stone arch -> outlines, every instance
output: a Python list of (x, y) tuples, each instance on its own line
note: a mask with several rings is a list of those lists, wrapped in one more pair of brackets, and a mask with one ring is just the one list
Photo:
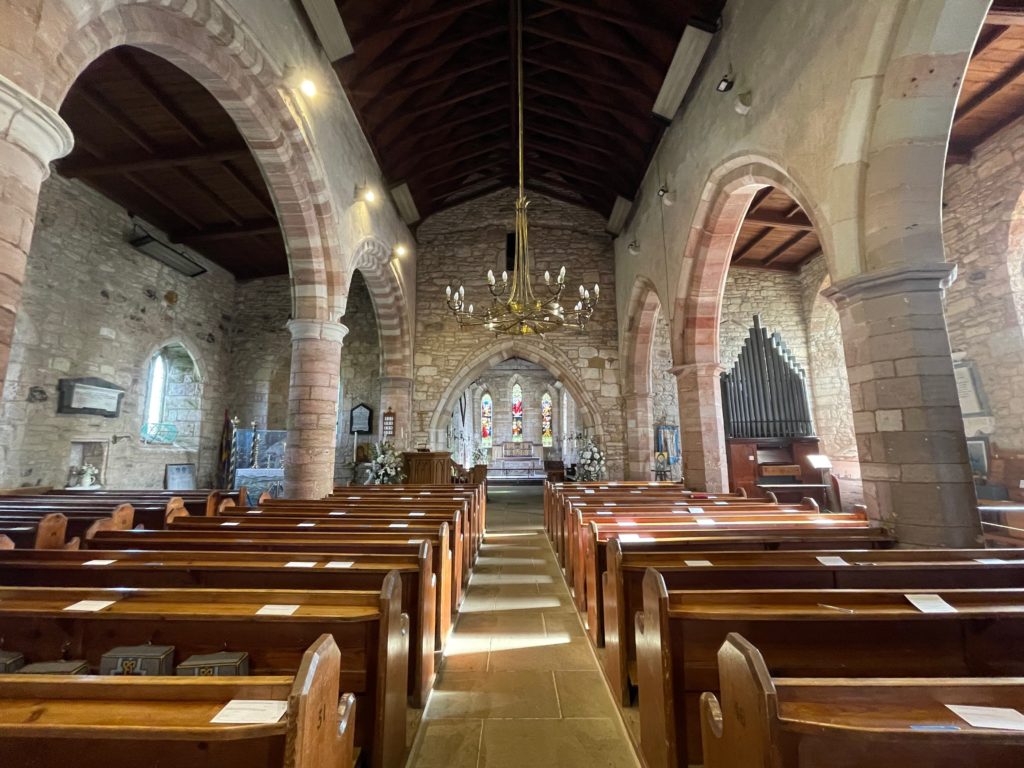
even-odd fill
[(583, 417), (584, 424), (596, 438), (601, 439), (605, 434), (601, 412), (594, 398), (581, 384), (569, 359), (548, 342), (538, 339), (502, 338), (494, 341), (470, 353), (454, 368), (461, 373), (447, 385), (440, 395), (429, 422), (429, 433), (432, 446), (444, 445), (447, 421), (460, 394), (466, 390), (471, 383), (492, 367), (512, 357), (517, 357), (544, 367), (559, 380), (574, 399)]
[(358, 269), (364, 277), (375, 309), (380, 337), (381, 357), (381, 375), (387, 377), (412, 377), (412, 335), (410, 327), (409, 311), (401, 281), (391, 262), (391, 248), (377, 238), (369, 237), (360, 242), (353, 255), (353, 269)]
[(867, 151), (864, 196), (864, 271), (895, 270), (924, 263), (945, 262), (942, 227), (942, 194), (947, 150), (961, 83), (991, 2), (986, 0), (907, 0), (895, 36), (872, 125)]
[(347, 285), (338, 235), (338, 217), (321, 160), (315, 150), (300, 100), (285, 85), (282, 70), (263, 48), (248, 25), (221, 0), (192, 3), (168, 3), (163, 0), (111, 0), (76, 18), (71, 13), (53, 22), (53, 44), (40, 52), (47, 59), (38, 65), (41, 69), (42, 101), (56, 110), (80, 73), (101, 54), (121, 44), (142, 48), (176, 65), (209, 90), (231, 116), (256, 159), (277, 212), (288, 255), (294, 319), (335, 321), (343, 312)]
[(641, 275), (636, 281), (631, 292), (627, 313), (624, 343), (626, 359), (623, 371), (623, 387), (625, 414), (627, 423), (626, 440), (626, 478), (633, 480), (647, 479), (654, 445), (652, 359), (655, 334), (659, 317), (662, 311), (662, 303), (654, 283)]
[[(170, 365), (165, 372), (164, 391), (160, 393), (161, 411), (169, 407), (179, 416), (168, 420), (166, 412), (160, 422), (173, 421), (177, 428), (184, 424), (192, 434), (183, 435), (179, 432), (174, 443), (199, 451), (202, 442), (203, 430), (210, 427), (212, 414), (206, 394), (207, 370), (192, 346), (178, 336), (150, 346), (148, 353), (142, 362), (144, 373), (140, 380), (142, 384), (137, 407), (143, 425), (147, 424), (147, 413), (150, 403), (154, 360), (159, 356), (172, 363), (175, 358), (187, 358), (187, 362)], [(195, 372), (197, 389), (196, 394), (198, 401), (195, 408), (190, 408), (187, 394), (174, 394), (167, 390), (167, 384), (174, 381), (173, 376), (189, 367)], [(197, 412), (191, 417), (180, 416), (193, 411)]]
[(711, 490), (724, 490), (728, 485), (723, 416), (719, 378), (721, 370), (719, 334), (723, 296), (731, 257), (742, 222), (756, 192), (767, 185), (783, 191), (799, 204), (813, 224), (831, 272), (833, 244), (831, 229), (821, 225), (826, 220), (818, 208), (801, 191), (802, 187), (777, 163), (765, 157), (746, 154), (726, 162), (710, 174), (693, 219), (683, 255), (684, 266), (676, 292), (674, 317), (671, 326), (672, 356), (679, 379), (680, 428), (685, 478), (689, 486)]

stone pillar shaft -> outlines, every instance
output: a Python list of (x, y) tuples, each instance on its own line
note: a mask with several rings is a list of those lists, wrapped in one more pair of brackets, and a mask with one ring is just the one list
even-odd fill
[(943, 309), (943, 291), (954, 267), (944, 263), (871, 272), (845, 280), (824, 293), (834, 300), (840, 313), (866, 504), (871, 515), (893, 526), (901, 545), (969, 547), (980, 545), (981, 532)]
[(342, 324), (323, 321), (292, 320), (287, 324), (292, 336), (292, 359), (290, 377), (287, 444), (285, 456), (285, 495), (290, 498), (319, 499), (333, 490), (342, 341), (348, 329)]
[(626, 436), (627, 447), (626, 466), (626, 479), (642, 481), (652, 479), (654, 439), (653, 420), (653, 399), (649, 393), (627, 395), (624, 399), (627, 431)]
[(0, 75), (0, 398), (3, 391), (14, 333), (16, 316), (20, 306), (27, 259), (33, 234), (40, 187), (49, 174), (49, 162), (67, 154), (72, 148), (72, 132), (57, 113), (24, 91), (11, 81)]
[(728, 473), (720, 379), (722, 368), (718, 363), (696, 363), (675, 367), (672, 371), (677, 377), (684, 479), (688, 487), (715, 492), (728, 491)]

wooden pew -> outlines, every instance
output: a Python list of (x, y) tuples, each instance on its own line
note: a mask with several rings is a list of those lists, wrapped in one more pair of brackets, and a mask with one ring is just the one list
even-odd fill
[(0, 517), (0, 535), (6, 536), (17, 548), (62, 549), (68, 546), (78, 548), (79, 541), (66, 542), (67, 518), (61, 513), (49, 513), (37, 519), (27, 520), (16, 520), (6, 521)]
[(184, 504), (181, 498), (175, 496), (169, 500), (148, 500), (135, 497), (106, 497), (70, 496), (66, 497), (44, 495), (40, 496), (0, 497), (0, 512), (17, 512), (35, 513), (52, 511), (67, 514), (71, 519), (74, 515), (94, 519), (105, 516), (113, 516), (119, 518), (118, 510), (126, 507), (131, 510), (131, 522), (128, 527), (139, 524), (147, 528), (158, 529), (162, 527), (165, 516), (172, 509), (183, 508)]
[(227, 500), (242, 505), (248, 504), (248, 495), (244, 487), (238, 490), (230, 491), (218, 489), (178, 490), (144, 489), (103, 489), (82, 491), (63, 489), (51, 489), (44, 496), (52, 498), (83, 498), (93, 500), (103, 499), (168, 504), (176, 498), (193, 514), (214, 514), (221, 504)]
[[(381, 591), (188, 590), (0, 587), (0, 636), (5, 637), (5, 649), (19, 649), (29, 662), (62, 658), (84, 659), (94, 671), (99, 668), (101, 655), (115, 646), (152, 643), (174, 645), (177, 662), (197, 653), (211, 653), (226, 648), (248, 652), (251, 674), (295, 674), (301, 665), (303, 651), (322, 634), (332, 635), (342, 654), (338, 689), (355, 693), (360, 710), (374, 715), (356, 719), (355, 743), (368, 753), (372, 768), (401, 768), (405, 747), (408, 620), (400, 611), (400, 580), (396, 572), (386, 576)], [(83, 600), (113, 601), (109, 606), (93, 612), (70, 611), (66, 608)], [(289, 616), (257, 613), (267, 605), (298, 606)]]
[(931, 590), (958, 610), (953, 613), (922, 613), (907, 601), (905, 592), (922, 593), (926, 590), (850, 590), (668, 591), (660, 573), (649, 568), (644, 579), (644, 610), (635, 618), (640, 707), (641, 746), (647, 768), (675, 768), (701, 762), (698, 697), (707, 690), (718, 696), (717, 650), (730, 632), (741, 632), (762, 652), (772, 674), (807, 677), (943, 677), (1024, 675), (1024, 661), (1018, 651), (1024, 641), (1024, 590)]
[[(401, 609), (410, 619), (409, 693), (414, 706), (423, 707), (434, 677), (436, 590), (430, 542), (422, 542), (416, 554), (349, 554), (342, 557), (332, 554), (219, 552), (14, 550), (0, 553), (0, 586), (190, 588), (316, 590), (381, 590), (388, 572), (397, 572), (401, 580)], [(330, 562), (345, 563), (345, 567), (331, 567)], [(311, 567), (297, 567), (300, 562), (311, 563)]]
[(60, 514), (66, 519), (65, 536), (69, 538), (84, 536), (86, 532), (97, 520), (110, 519), (114, 528), (125, 530), (132, 528), (135, 514), (134, 508), (130, 504), (122, 503), (113, 508), (107, 505), (93, 509), (55, 505), (37, 506), (27, 506), (16, 508), (8, 508), (0, 503), (0, 521), (16, 524), (33, 523), (50, 514)]
[(704, 768), (736, 768), (746, 766), (781, 768), (889, 768), (896, 766), (939, 768), (981, 768), (1020, 765), (1024, 754), (1024, 732), (973, 727), (947, 708), (947, 704), (1006, 708), (1024, 710), (1024, 678), (922, 678), (838, 679), (774, 677), (758, 650), (738, 634), (730, 633), (717, 654), (721, 699), (707, 692), (700, 699)]
[[(341, 654), (331, 635), (321, 635), (303, 655), (294, 676), (164, 678), (25, 675), (0, 675), (0, 750), (5, 768), (63, 768), (71, 763), (82, 768), (133, 768), (150, 765), (166, 768), (222, 768), (229, 765), (250, 768), (352, 768), (355, 760), (353, 740), (356, 703), (351, 693), (340, 697)], [(223, 724), (210, 722), (225, 705), (234, 700), (280, 701), (287, 707), (279, 722), (264, 724)]]
[(417, 534), (411, 538), (406, 535), (335, 533), (306, 534), (253, 531), (238, 536), (226, 529), (221, 532), (189, 531), (102, 531), (82, 542), (86, 550), (121, 550), (230, 551), (318, 554), (325, 553), (337, 556), (379, 554), (415, 554), (423, 542), (431, 543), (433, 573), (437, 575), (435, 648), (443, 651), (452, 622), (453, 612), (451, 601), (452, 560), (447, 541), (449, 527), (442, 523), (433, 535)]
[(630, 678), (636, 681), (636, 655), (633, 617), (643, 609), (643, 580), (648, 567), (659, 571), (668, 590), (821, 589), (889, 589), (1024, 588), (1024, 549), (986, 550), (901, 550), (727, 551), (705, 552), (686, 550), (653, 552), (625, 550), (617, 539), (607, 542), (607, 564), (603, 592), (604, 663), (606, 675), (624, 707), (631, 702)]
[(871, 548), (892, 546), (895, 542), (891, 534), (863, 518), (852, 515), (838, 519), (835, 514), (783, 516), (756, 516), (746, 520), (742, 514), (732, 521), (716, 512), (714, 526), (685, 522), (662, 526), (647, 525), (642, 530), (592, 522), (585, 530), (586, 538), (578, 545), (582, 551), (573, 581), (578, 607), (583, 614), (592, 640), (599, 645), (603, 644), (603, 575), (607, 569), (607, 541), (617, 538), (632, 548), (655, 550), (669, 548), (706, 549), (770, 549)]

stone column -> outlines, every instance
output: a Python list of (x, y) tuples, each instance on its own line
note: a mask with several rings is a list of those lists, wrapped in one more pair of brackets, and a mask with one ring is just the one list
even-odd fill
[(688, 487), (715, 492), (728, 491), (728, 474), (721, 392), (720, 375), (723, 369), (718, 363), (692, 363), (670, 369), (677, 377), (684, 482)]
[(971, 547), (981, 544), (981, 531), (943, 310), (943, 293), (956, 266), (943, 263), (876, 271), (852, 277), (824, 291), (836, 304), (840, 314), (865, 496), (869, 514), (893, 526), (901, 545)]
[(49, 174), (49, 162), (67, 154), (73, 146), (73, 137), (69, 128), (56, 112), (24, 91), (5, 77), (0, 76), (0, 397), (2, 397), (13, 338), (16, 316), (20, 306), (27, 259), (33, 233), (40, 186)]
[(653, 400), (650, 393), (637, 393), (624, 396), (624, 408), (626, 420), (626, 479), (643, 481), (652, 479), (654, 437), (653, 424)]
[(287, 443), (284, 468), (286, 497), (314, 499), (327, 495), (333, 488), (342, 341), (348, 330), (343, 324), (326, 321), (292, 320), (287, 324), (292, 336), (292, 358), (290, 376)]
[(413, 382), (412, 378), (391, 376), (382, 376), (379, 381), (380, 385), (380, 413), (378, 417), (378, 434), (383, 435), (383, 415), (390, 407), (395, 415), (395, 434), (391, 441), (402, 450), (412, 450), (412, 404)]

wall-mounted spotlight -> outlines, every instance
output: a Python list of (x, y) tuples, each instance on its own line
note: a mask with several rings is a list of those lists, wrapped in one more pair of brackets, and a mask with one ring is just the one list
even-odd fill
[(373, 203), (376, 201), (377, 197), (375, 190), (369, 184), (365, 184), (361, 185), (357, 185), (355, 189), (355, 200), (367, 203)]
[(721, 93), (725, 93), (731, 91), (735, 84), (735, 77), (730, 70), (719, 82), (716, 87), (716, 90)]
[(664, 206), (669, 207), (675, 203), (675, 193), (669, 189), (667, 185), (663, 184), (658, 190), (657, 194)]
[(397, 244), (394, 249), (394, 255), (398, 257), (403, 257), (409, 252), (406, 246), (402, 244)]
[(630, 255), (634, 257), (639, 256), (641, 252), (640, 247), (638, 241), (634, 240), (627, 245), (627, 250)]
[(304, 78), (299, 85), (299, 89), (306, 97), (313, 98), (317, 95), (318, 91), (317, 87), (314, 81), (308, 78)]

